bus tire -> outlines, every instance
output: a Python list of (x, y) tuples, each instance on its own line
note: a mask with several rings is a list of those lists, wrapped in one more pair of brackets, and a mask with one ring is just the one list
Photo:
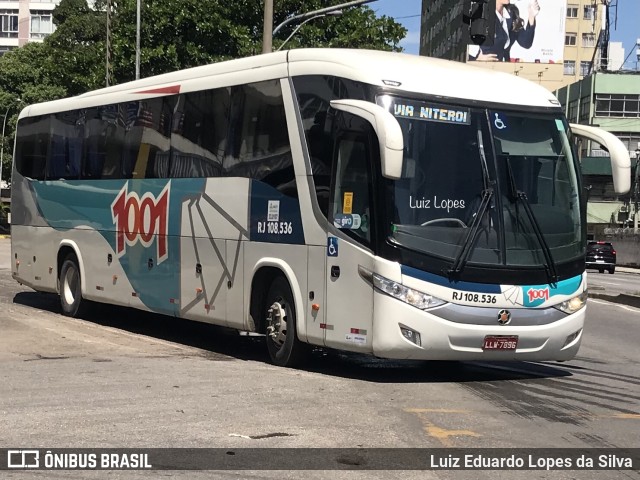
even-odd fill
[(268, 290), (263, 307), (266, 329), (266, 339), (267, 347), (271, 361), (276, 365), (284, 367), (296, 367), (305, 361), (308, 347), (297, 339), (296, 318), (296, 311), (290, 286), (285, 277), (279, 275), (274, 278)]
[(59, 293), (62, 312), (65, 316), (76, 317), (83, 313), (88, 301), (82, 298), (81, 283), (81, 274), (75, 254), (69, 254), (65, 259), (60, 270), (59, 287)]

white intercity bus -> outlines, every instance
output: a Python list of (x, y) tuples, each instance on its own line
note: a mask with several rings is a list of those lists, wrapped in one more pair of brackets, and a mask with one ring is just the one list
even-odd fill
[(367, 50), (301, 49), (229, 61), (166, 74), (25, 108), (18, 121), (12, 183), (12, 277), (37, 291), (59, 293), (63, 313), (76, 317), (89, 302), (112, 303), (265, 335), (271, 361), (284, 367), (298, 364), (311, 345), (372, 354), (382, 358), (458, 360), (568, 360), (576, 355), (582, 339), (587, 291), (585, 270), (586, 202), (572, 139), (576, 135), (601, 144), (609, 151), (616, 192), (629, 191), (630, 178), (629, 154), (613, 135), (592, 127), (568, 125), (557, 99), (540, 86), (514, 76), (438, 59)]

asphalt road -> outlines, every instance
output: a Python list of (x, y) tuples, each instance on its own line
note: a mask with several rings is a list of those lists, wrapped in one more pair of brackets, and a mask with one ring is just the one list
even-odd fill
[(602, 274), (594, 270), (588, 270), (588, 283), (590, 292), (597, 293), (603, 293), (609, 295), (616, 295), (621, 293), (640, 296), (640, 270), (637, 270), (637, 273), (628, 273), (617, 271), (612, 275), (606, 272)]
[[(57, 296), (36, 293), (12, 281), (8, 268), (8, 240), (0, 240), (0, 445), (13, 448), (204, 447), (502, 447), (640, 447), (640, 309), (590, 299), (583, 346), (575, 360), (564, 363), (511, 362), (502, 364), (386, 361), (364, 356), (318, 351), (304, 371), (270, 366), (263, 344), (259, 338), (238, 336), (217, 328), (121, 308), (100, 306), (84, 319), (70, 319), (60, 315)], [(548, 479), (640, 479), (636, 472), (443, 471), (407, 472), (158, 472), (44, 472), (26, 473), (2, 472), (4, 478), (154, 478), (172, 476), (183, 478), (293, 478)]]

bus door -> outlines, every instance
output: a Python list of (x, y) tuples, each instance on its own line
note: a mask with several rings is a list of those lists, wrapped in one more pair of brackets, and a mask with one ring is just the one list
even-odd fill
[(371, 172), (375, 153), (375, 135), (370, 125), (359, 117), (343, 112), (337, 112), (333, 126), (335, 142), (332, 157), (332, 175), (328, 214), (329, 228), (327, 243), (325, 345), (357, 351), (370, 352), (372, 347), (373, 287), (358, 272), (363, 268), (373, 272), (374, 257), (372, 251), (373, 235), (373, 197)]

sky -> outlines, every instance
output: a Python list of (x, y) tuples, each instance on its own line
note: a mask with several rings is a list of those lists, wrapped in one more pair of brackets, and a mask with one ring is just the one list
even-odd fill
[[(622, 42), (625, 52), (625, 57), (632, 53), (624, 67), (633, 69), (636, 65), (636, 39), (640, 39), (640, 0), (617, 0), (618, 9), (617, 20), (617, 25), (615, 25), (615, 9), (611, 9), (611, 41)], [(409, 30), (407, 36), (401, 43), (406, 53), (419, 54), (420, 19), (422, 0), (376, 0), (368, 6), (381, 15), (386, 15), (394, 18)]]

